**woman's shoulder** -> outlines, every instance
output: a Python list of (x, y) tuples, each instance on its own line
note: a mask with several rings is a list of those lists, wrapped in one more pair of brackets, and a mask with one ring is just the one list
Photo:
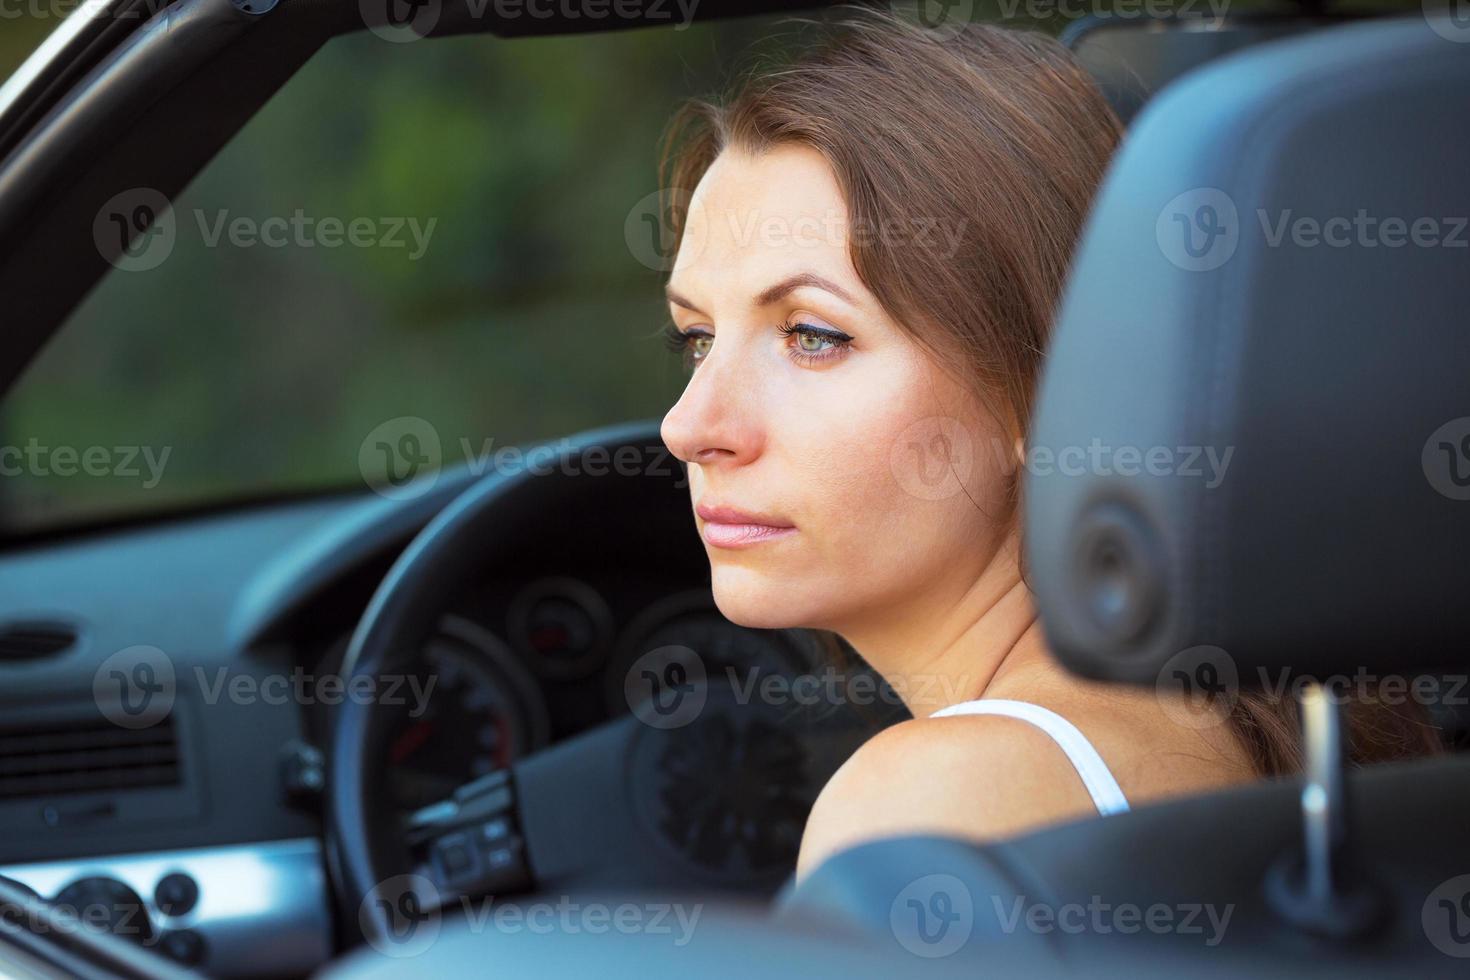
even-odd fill
[[(933, 834), (983, 841), (1000, 839), (1054, 824), (1096, 815), (1098, 806), (1071, 757), (1056, 736), (1057, 727), (1037, 724), (1036, 711), (951, 715), (903, 721), (874, 735), (837, 771), (817, 799), (804, 835), (798, 873), (802, 875), (837, 851), (880, 837)], [(1129, 691), (1086, 692), (1054, 689), (1035, 692), (1023, 703), (1076, 729), (1098, 755), (1129, 801), (1140, 802), (1215, 788), (1249, 777), (1241, 754), (1230, 745), (1228, 731), (1206, 732), (1175, 725), (1148, 695)]]
[(815, 802), (803, 839), (798, 874), (803, 875), (833, 853), (874, 838), (934, 834), (979, 840), (997, 839), (1036, 827), (1096, 813), (1094, 802), (1060, 746), (1042, 730), (1014, 717), (977, 715), (907, 720), (882, 730), (857, 750), (831, 778)]

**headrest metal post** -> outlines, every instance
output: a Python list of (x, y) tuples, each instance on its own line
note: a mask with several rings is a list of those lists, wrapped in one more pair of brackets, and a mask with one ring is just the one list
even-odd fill
[(1305, 873), (1305, 897), (1311, 902), (1330, 902), (1341, 881), (1341, 867), (1348, 837), (1348, 817), (1344, 787), (1345, 764), (1341, 705), (1322, 684), (1313, 683), (1302, 693), (1301, 710), (1305, 757), (1304, 781), (1300, 801), (1304, 827)]
[(1284, 855), (1273, 868), (1267, 883), (1268, 896), (1278, 915), (1305, 931), (1340, 939), (1364, 935), (1382, 923), (1385, 907), (1378, 890), (1363, 877), (1353, 861), (1346, 777), (1347, 760), (1341, 696), (1330, 688), (1314, 681), (1303, 690), (1300, 701), (1305, 760), (1300, 805), (1303, 824), (1302, 846)]

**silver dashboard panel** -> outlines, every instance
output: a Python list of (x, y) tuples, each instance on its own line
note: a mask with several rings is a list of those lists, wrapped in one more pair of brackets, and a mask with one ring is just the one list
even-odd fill
[[(321, 841), (309, 838), (192, 849), (53, 861), (0, 867), (0, 873), (28, 886), (49, 901), (72, 882), (93, 876), (119, 880), (141, 896), (155, 933), (189, 928), (203, 938), (205, 953), (197, 967), (212, 976), (239, 977), (311, 973), (332, 956), (332, 929)], [(193, 908), (178, 916), (164, 915), (153, 898), (158, 881), (171, 873), (186, 873), (198, 885), (198, 898)]]

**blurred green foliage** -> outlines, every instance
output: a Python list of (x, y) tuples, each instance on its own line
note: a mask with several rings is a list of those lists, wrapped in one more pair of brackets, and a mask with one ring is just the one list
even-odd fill
[[(514, 41), (475, 36), (395, 45), (366, 32), (335, 40), (277, 95), (174, 204), (178, 240), (167, 261), (150, 272), (113, 271), (49, 345), (0, 408), (0, 446), (145, 447), (169, 453), (164, 479), (151, 489), (140, 478), (24, 474), (0, 480), (0, 528), (22, 529), (227, 498), (363, 484), (358, 450), (376, 425), (398, 416), (421, 416), (440, 432), (446, 465), (462, 459), (461, 440), (478, 450), (633, 418), (659, 416), (676, 398), (685, 376), (662, 346), (662, 274), (639, 263), (624, 236), (629, 213), (656, 187), (657, 138), (680, 99), (718, 91), (755, 41), (773, 34), (772, 20)], [(299, 210), (311, 218), (434, 221), (427, 252), (415, 262), (404, 248), (210, 246), (199, 224), (238, 217), (290, 219)], [(1025, 22), (1016, 12), (1089, 10), (1087, 0), (986, 0), (973, 6), (976, 18), (1059, 31), (1067, 16)], [(54, 16), (0, 17), (0, 75), (7, 76), (58, 22)], [(66, 0), (11, 0), (41, 11), (66, 10)], [(1270, 5), (1262, 0), (1233, 0), (1231, 13)]]
[[(365, 33), (336, 40), (283, 89), (174, 204), (177, 241), (166, 262), (149, 272), (112, 271), (32, 366), (0, 414), (0, 440), (10, 445), (170, 447), (165, 478), (151, 489), (140, 478), (24, 475), (3, 482), (6, 523), (17, 528), (221, 498), (362, 484), (358, 449), (373, 428), (395, 416), (422, 416), (439, 430), (446, 465), (463, 459), (462, 440), (478, 450), (634, 418), (659, 416), (677, 397), (685, 375), (662, 345), (662, 274), (637, 262), (623, 236), (628, 212), (656, 187), (656, 153), (661, 130), (680, 98), (715, 89), (759, 26), (736, 24), (510, 42), (479, 36), (394, 45)], [(208, 245), (218, 217), (291, 218), (299, 209), (312, 218), (435, 221), (423, 258), (410, 260), (411, 248)]]

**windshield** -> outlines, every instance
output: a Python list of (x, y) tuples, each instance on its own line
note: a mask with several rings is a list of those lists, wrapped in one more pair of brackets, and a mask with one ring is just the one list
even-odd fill
[[(228, 500), (375, 483), (393, 461), (375, 450), (411, 435), (428, 465), (483, 462), (504, 445), (634, 418), (658, 417), (678, 397), (683, 372), (663, 347), (662, 260), (653, 215), (658, 138), (682, 93), (717, 89), (717, 48), (740, 48), (759, 26), (733, 22), (706, 27), (507, 42), (479, 37), (395, 45), (367, 32), (334, 41), (283, 90), (172, 205), (172, 215), (126, 255), (40, 355), (0, 407), (0, 524), (9, 534)], [(95, 229), (101, 248), (145, 207), (161, 212), (170, 203), (146, 187), (104, 206)]]

